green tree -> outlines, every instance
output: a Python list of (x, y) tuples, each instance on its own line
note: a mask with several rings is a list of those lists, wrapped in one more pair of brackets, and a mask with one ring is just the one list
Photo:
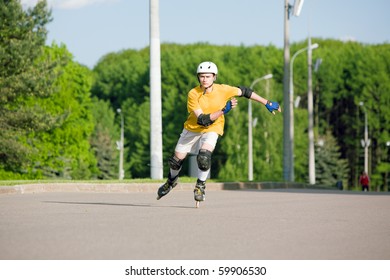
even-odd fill
[(334, 186), (338, 181), (342, 181), (344, 186), (347, 183), (349, 171), (348, 168), (348, 162), (344, 159), (341, 158), (340, 149), (335, 138), (334, 138), (329, 131), (328, 133), (320, 137), (320, 140), (316, 146), (316, 157), (315, 161), (316, 173), (316, 183), (325, 185), (329, 185)]
[[(362, 46), (359, 53), (358, 67), (356, 69), (356, 73), (352, 80), (354, 87), (354, 102), (355, 108), (358, 107), (358, 119), (356, 132), (358, 132), (357, 143), (363, 137), (364, 121), (364, 114), (359, 105), (362, 101), (368, 118), (369, 138), (371, 139), (369, 163), (369, 172), (371, 175), (371, 184), (374, 189), (387, 191), (387, 184), (386, 175), (390, 170), (388, 166), (387, 148), (386, 144), (390, 137), (390, 113), (388, 109), (390, 105), (390, 44), (370, 47)], [(361, 171), (363, 157), (362, 156), (358, 167)], [(358, 147), (357, 152), (362, 155), (362, 148)]]
[(95, 127), (90, 139), (90, 143), (96, 157), (98, 172), (95, 176), (99, 179), (110, 179), (117, 178), (118, 162), (118, 152), (116, 149), (116, 144), (115, 139), (119, 139), (119, 127), (115, 122), (115, 115), (108, 101), (100, 100), (95, 97), (93, 100), (92, 112), (94, 119)]
[(140, 105), (133, 103), (130, 99), (124, 103), (122, 108), (123, 108), (125, 131), (125, 170), (125, 178), (142, 178), (150, 176), (150, 116), (149, 112), (150, 108), (150, 103), (148, 99)]
[(45, 25), (51, 21), (51, 14), (47, 7), (46, 1), (39, 1), (35, 7), (24, 10), (19, 1), (14, 0), (0, 1), (0, 108), (0, 177), (6, 177), (15, 170), (21, 170), (29, 160), (31, 151), (29, 147), (21, 142), (20, 138), (33, 131), (44, 131), (53, 127), (56, 122), (56, 118), (47, 113), (42, 107), (33, 107), (26, 104), (30, 98), (45, 98), (51, 95), (53, 90), (52, 85), (58, 73), (51, 70), (57, 63), (43, 54), (47, 31)]
[(123, 103), (130, 98), (136, 103), (141, 104), (148, 95), (145, 95), (145, 91), (147, 91), (149, 82), (149, 71), (148, 67), (149, 63), (149, 54), (146, 49), (138, 51), (132, 50), (127, 50), (117, 53), (110, 53), (103, 57), (95, 67), (94, 71), (96, 78), (92, 90), (92, 95), (104, 100), (108, 100), (112, 105), (113, 108), (121, 108)]
[(53, 44), (53, 46), (47, 48), (48, 55), (54, 59), (66, 58), (67, 63), (53, 70), (54, 71), (62, 71), (54, 83), (54, 92), (49, 98), (41, 99), (29, 98), (27, 104), (32, 108), (42, 108), (49, 114), (56, 117), (56, 125), (49, 130), (45, 131), (34, 131), (28, 134), (25, 139), (25, 144), (33, 148), (35, 152), (30, 156), (32, 163), (28, 167), (27, 172), (33, 174), (39, 174), (44, 177), (55, 177), (71, 179), (87, 179), (92, 177), (97, 172), (96, 167), (96, 161), (89, 141), (94, 128), (94, 121), (91, 108), (92, 104), (90, 94), (92, 79), (91, 71), (87, 68), (73, 61), (71, 55), (64, 46), (59, 47)]

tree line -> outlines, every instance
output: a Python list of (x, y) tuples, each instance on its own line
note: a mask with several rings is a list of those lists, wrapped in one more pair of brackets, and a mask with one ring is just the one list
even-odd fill
[[(119, 139), (120, 117), (116, 112), (119, 107), (124, 117), (125, 131), (125, 178), (150, 178), (150, 128), (149, 47), (139, 50), (129, 49), (104, 55), (94, 68), (90, 69), (78, 63), (64, 45), (45, 45), (47, 32), (45, 26), (53, 19), (45, 1), (41, 1), (33, 8), (23, 10), (19, 1), (1, 1), (0, 46), (0, 179), (29, 179), (52, 178), (75, 179), (117, 179), (119, 153), (116, 143)], [(387, 144), (390, 140), (390, 44), (371, 45), (327, 39), (311, 38), (321, 46), (313, 51), (313, 62), (321, 58), (322, 63), (313, 73), (316, 175), (316, 183), (332, 185), (339, 181), (350, 187), (356, 186), (358, 177), (363, 168), (364, 156), (361, 140), (364, 132), (364, 114), (367, 114), (370, 140), (369, 170), (374, 186), (387, 190), (390, 167), (390, 148)], [(187, 115), (186, 101), (188, 90), (197, 85), (196, 68), (201, 61), (211, 60), (219, 67), (218, 83), (249, 86), (256, 78), (272, 73), (274, 78), (256, 83), (254, 90), (265, 98), (280, 102), (283, 109), (283, 50), (273, 46), (217, 46), (205, 43), (187, 45), (161, 44), (163, 156), (166, 160), (173, 151)], [(227, 181), (246, 181), (248, 172), (248, 100), (239, 98), (239, 107), (227, 116), (225, 134), (213, 154), (212, 178)], [(253, 108), (254, 181), (282, 181), (283, 143), (283, 125), (282, 114), (274, 116), (257, 103)], [(294, 152), (296, 182), (308, 182), (307, 56), (303, 53), (296, 58), (294, 64), (294, 98), (300, 97), (299, 105), (294, 110), (295, 137)], [(291, 54), (307, 46), (307, 41), (291, 44)], [(188, 174), (188, 161), (181, 172)]]

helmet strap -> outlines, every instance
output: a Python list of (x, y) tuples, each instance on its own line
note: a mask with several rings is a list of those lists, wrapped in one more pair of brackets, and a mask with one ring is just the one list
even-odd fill
[(204, 88), (203, 95), (206, 93), (207, 89), (211, 88), (213, 86), (214, 82), (209, 86)]

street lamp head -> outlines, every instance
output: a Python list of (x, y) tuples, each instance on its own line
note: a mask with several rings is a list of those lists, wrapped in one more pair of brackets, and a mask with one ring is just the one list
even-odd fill
[(311, 45), (311, 49), (315, 49), (319, 47), (319, 44), (317, 43), (315, 43)]
[(121, 114), (119, 113), (121, 113), (121, 109), (119, 107), (117, 110), (117, 113)]
[(297, 17), (299, 17), (304, 1), (305, 0), (295, 0), (294, 5), (293, 15)]
[(271, 79), (273, 76), (273, 74), (268, 74), (264, 76), (263, 79)]
[(364, 106), (364, 102), (360, 101), (359, 104), (359, 106)]

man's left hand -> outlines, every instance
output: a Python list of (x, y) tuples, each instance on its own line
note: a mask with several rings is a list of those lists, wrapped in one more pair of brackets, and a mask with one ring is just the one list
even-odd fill
[(270, 101), (268, 100), (265, 106), (266, 106), (266, 107), (269, 111), (270, 112), (274, 114), (275, 114), (275, 111), (281, 112), (281, 109), (278, 103), (279, 102)]

